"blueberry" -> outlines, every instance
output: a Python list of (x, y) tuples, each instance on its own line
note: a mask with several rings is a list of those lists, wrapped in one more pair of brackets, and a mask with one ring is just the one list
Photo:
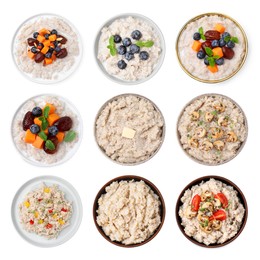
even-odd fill
[(221, 37), (224, 39), (226, 37), (230, 37), (230, 34), (228, 32), (224, 32)]
[(146, 60), (150, 57), (149, 56), (148, 52), (144, 51), (141, 51), (139, 55), (140, 59), (142, 60)]
[(36, 117), (40, 117), (42, 114), (42, 109), (39, 107), (34, 107), (32, 110), (32, 114)]
[(51, 32), (51, 34), (53, 34), (57, 35), (58, 34), (57, 30), (53, 29)]
[(32, 47), (31, 50), (32, 53), (37, 53), (37, 48), (36, 47)]
[(217, 40), (213, 40), (211, 44), (211, 45), (213, 48), (218, 47), (219, 47), (219, 41)]
[(120, 45), (117, 49), (119, 55), (124, 55), (126, 52), (126, 47), (122, 45)]
[(50, 35), (51, 34), (45, 34), (44, 36), (46, 40), (48, 40)]
[(200, 40), (201, 38), (201, 36), (199, 32), (195, 32), (197, 33), (194, 33), (193, 38), (195, 40)]
[(125, 57), (126, 61), (127, 59), (128, 61), (133, 59), (134, 58), (134, 54), (130, 52), (126, 52)]
[(139, 53), (140, 51), (140, 47), (135, 44), (132, 44), (130, 47), (130, 52), (134, 54), (135, 53)]
[(121, 36), (119, 35), (114, 35), (114, 42), (116, 43), (120, 43), (122, 40)]
[(58, 46), (56, 46), (54, 50), (56, 51), (54, 52), (58, 52), (57, 53), (61, 51), (61, 48)]
[(40, 128), (37, 124), (33, 124), (30, 126), (30, 130), (32, 134), (36, 134), (40, 132)]
[(39, 33), (38, 32), (34, 32), (33, 34), (33, 38), (37, 39), (36, 38), (38, 37)]
[(43, 43), (39, 43), (38, 46), (39, 49), (42, 49), (44, 47)]
[(53, 47), (49, 47), (49, 52), (51, 52), (51, 54), (54, 50), (54, 48)]
[(127, 47), (131, 45), (131, 39), (129, 38), (124, 38), (123, 40), (123, 44), (126, 48)]
[(204, 59), (206, 55), (204, 51), (202, 50), (200, 50), (197, 54), (197, 58), (202, 59)]
[(224, 58), (220, 58), (216, 60), (215, 59), (215, 63), (218, 65), (223, 65), (224, 63)]
[(206, 56), (204, 59), (204, 64), (208, 66), (209, 64), (209, 62)]
[(56, 136), (58, 133), (58, 127), (55, 125), (52, 126), (48, 128), (48, 133), (52, 136)]
[(219, 41), (219, 46), (222, 47), (226, 45), (226, 43), (222, 37)]
[(52, 57), (52, 53), (48, 51), (45, 55), (45, 57), (50, 59)]
[(55, 47), (57, 47), (59, 43), (58, 41), (54, 41), (53, 43)]
[(124, 69), (128, 66), (127, 65), (124, 60), (119, 60), (117, 66), (118, 64), (118, 68), (120, 69)]
[(131, 33), (131, 37), (136, 40), (138, 40), (142, 37), (142, 33), (138, 30), (136, 30)]
[(234, 48), (235, 47), (235, 43), (231, 41), (230, 40), (227, 44), (227, 47), (230, 48)]

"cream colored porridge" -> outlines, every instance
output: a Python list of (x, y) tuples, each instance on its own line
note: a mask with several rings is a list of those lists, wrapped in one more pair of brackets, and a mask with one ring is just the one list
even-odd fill
[(109, 101), (100, 112), (97, 117), (95, 129), (96, 140), (99, 146), (105, 153), (109, 157), (117, 162), (125, 164), (133, 164), (145, 161), (152, 157), (158, 150), (163, 142), (164, 130), (164, 121), (160, 112), (152, 102), (143, 97), (129, 94), (129, 95), (118, 96)]
[(49, 15), (42, 15), (29, 20), (23, 24), (15, 36), (13, 44), (13, 53), (14, 59), (19, 69), (26, 75), (41, 82), (48, 82), (60, 80), (68, 75), (75, 67), (80, 57), (79, 36), (67, 21), (61, 17)]
[[(74, 153), (79, 141), (80, 134), (80, 122), (79, 116), (74, 109), (61, 98), (56, 96), (46, 95), (44, 96), (38, 96), (29, 100), (23, 104), (14, 117), (12, 124), (12, 135), (15, 146), (25, 159), (35, 164), (43, 166), (48, 166), (57, 164), (57, 163), (69, 158)], [(53, 112), (50, 109), (46, 122), (46, 129), (43, 130), (43, 123), (39, 119), (43, 117), (46, 106), (54, 108)], [(41, 111), (40, 116), (33, 116), (32, 111), (36, 108)], [(47, 142), (52, 144), (47, 147)], [(54, 143), (54, 149), (51, 147)]]
[(182, 113), (179, 118), (177, 126), (180, 143), (185, 152), (190, 156), (200, 162), (210, 165), (215, 165), (223, 163), (235, 157), (241, 149), (247, 138), (247, 125), (245, 116), (242, 110), (231, 100), (227, 97), (215, 94), (208, 94), (197, 98), (189, 104), (187, 106)]
[[(238, 70), (246, 55), (246, 40), (240, 28), (230, 19), (219, 15), (205, 15), (203, 17), (189, 23), (181, 33), (178, 42), (178, 48), (177, 50), (180, 61), (183, 67), (193, 76), (202, 80), (221, 80), (227, 78)], [(212, 64), (210, 65), (208, 60), (209, 56), (207, 52), (203, 46), (204, 46), (205, 42), (210, 43), (205, 45), (211, 49), (209, 55), (213, 51), (211, 59)], [(206, 39), (202, 39), (199, 32), (201, 29)], [(212, 59), (218, 57), (219, 59)], [(205, 59), (207, 60), (205, 64)], [(193, 34), (197, 33), (197, 35)]]
[[(107, 26), (102, 29), (98, 45), (98, 52), (97, 57), (104, 67), (108, 74), (125, 81), (137, 81), (146, 78), (151, 75), (158, 64), (162, 51), (161, 41), (157, 30), (151, 26), (148, 22), (140, 18), (129, 16), (129, 17), (117, 19)], [(111, 45), (113, 49), (111, 52)], [(110, 50), (108, 47), (110, 44)]]
[(97, 220), (98, 225), (101, 226), (106, 235), (113, 241), (121, 242), (123, 244), (128, 245), (140, 243), (152, 236), (161, 223), (160, 208), (161, 203), (158, 196), (153, 191), (144, 181), (126, 181), (114, 182), (107, 187), (106, 188), (106, 193), (101, 196), (98, 201)]
[(186, 190), (181, 200), (183, 204), (179, 209), (179, 215), (182, 220), (181, 224), (184, 228), (185, 233), (199, 242), (207, 245), (214, 244), (222, 244), (236, 235), (242, 225), (245, 213), (245, 209), (237, 195), (237, 191), (232, 187), (212, 178), (210, 180), (191, 187), (191, 189)]

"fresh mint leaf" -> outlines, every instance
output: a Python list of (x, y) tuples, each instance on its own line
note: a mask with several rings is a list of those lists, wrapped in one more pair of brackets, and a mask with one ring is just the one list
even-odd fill
[(42, 130), (39, 134), (38, 132), (38, 135), (42, 140), (47, 141), (47, 136)]
[(115, 44), (114, 40), (114, 36), (111, 36), (109, 39), (109, 45), (107, 47), (110, 51), (111, 56), (115, 56), (117, 53), (116, 45)]
[(220, 58), (220, 56), (216, 55), (212, 57), (215, 59), (215, 60)]
[(224, 40), (226, 43), (230, 41), (231, 37), (230, 36), (226, 36), (224, 39)]
[(69, 131), (68, 131), (64, 139), (64, 142), (69, 142), (73, 141), (76, 137), (76, 132), (72, 130), (71, 130)]
[(48, 118), (50, 110), (50, 107), (48, 106), (46, 106), (43, 111), (43, 116), (46, 118)]
[(43, 131), (47, 129), (49, 124), (46, 118), (45, 117), (42, 121), (41, 127)]
[(231, 37), (231, 39), (230, 40), (234, 43), (239, 43), (239, 41), (237, 37)]
[(135, 44), (140, 47), (145, 47), (149, 48), (153, 46), (154, 44), (154, 42), (150, 40), (146, 41), (136, 41), (136, 43)]
[(47, 149), (51, 150), (55, 150), (55, 145), (54, 144), (51, 140), (47, 140), (45, 144), (45, 145), (47, 148)]
[(205, 47), (205, 51), (208, 56), (211, 57), (213, 56), (213, 52), (211, 48), (207, 47)]
[(207, 57), (208, 62), (209, 60), (209, 65), (212, 67), (216, 66), (215, 65), (215, 59), (212, 57)]
[(200, 27), (198, 31), (200, 34), (202, 40), (206, 40), (206, 37), (204, 36), (204, 32), (202, 27)]

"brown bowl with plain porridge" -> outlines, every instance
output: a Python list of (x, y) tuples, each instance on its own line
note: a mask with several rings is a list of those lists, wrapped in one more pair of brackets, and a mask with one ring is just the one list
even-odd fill
[(130, 175), (116, 177), (103, 186), (98, 193), (95, 199), (93, 207), (93, 216), (96, 227), (102, 236), (108, 241), (113, 244), (121, 247), (130, 248), (140, 246), (145, 244), (152, 240), (159, 232), (163, 225), (166, 212), (164, 200), (160, 192), (156, 186), (148, 180), (142, 177)]
[(102, 152), (109, 158), (115, 162), (125, 165), (134, 165), (142, 163), (152, 158), (159, 150), (163, 142), (165, 134), (165, 123), (162, 114), (157, 106), (150, 100), (140, 95), (134, 94), (122, 94), (109, 100), (102, 106), (97, 115), (94, 129), (96, 141)]
[(234, 101), (228, 97), (218, 94), (204, 94), (193, 99), (187, 104), (181, 112), (177, 124), (177, 136), (180, 144), (185, 153), (192, 159), (199, 163), (206, 165), (219, 165), (228, 162), (237, 156), (244, 147), (248, 133), (247, 119), (241, 107)]
[(245, 197), (237, 185), (225, 178), (218, 176), (204, 176), (193, 181), (183, 189), (177, 201), (176, 208), (176, 217), (177, 223), (181, 231), (186, 238), (195, 244), (203, 247), (212, 248), (225, 246), (235, 240), (241, 233), (246, 225), (248, 214), (248, 209)]
[(186, 23), (181, 30), (177, 38), (176, 45), (176, 49), (178, 60), (183, 70), (191, 77), (199, 81), (207, 83), (215, 83), (224, 81), (234, 76), (241, 68), (246, 60), (248, 49), (247, 37), (242, 27), (232, 18), (226, 15), (215, 13), (206, 13), (193, 18)]

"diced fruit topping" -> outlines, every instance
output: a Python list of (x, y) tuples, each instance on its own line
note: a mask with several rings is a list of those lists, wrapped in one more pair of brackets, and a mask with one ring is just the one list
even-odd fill
[(40, 132), (40, 127), (36, 124), (32, 124), (30, 127), (30, 129), (31, 133), (36, 134)]
[(114, 35), (114, 42), (116, 43), (120, 43), (122, 40), (121, 36), (119, 35)]
[(61, 59), (65, 58), (68, 54), (68, 52), (66, 48), (62, 48), (63, 45), (66, 44), (67, 40), (64, 36), (60, 35), (58, 35), (58, 33), (56, 29), (52, 29), (51, 31), (44, 28), (38, 32), (34, 32), (33, 34), (33, 38), (28, 38), (27, 40), (28, 46), (32, 48), (28, 50), (28, 58), (33, 59), (36, 63), (40, 63), (43, 62), (43, 66), (46, 66), (53, 63), (56, 59), (57, 58)]
[(235, 48), (235, 44), (239, 42), (237, 37), (232, 37), (229, 32), (225, 32), (225, 28), (222, 24), (218, 23), (215, 26), (215, 30), (209, 30), (204, 33), (202, 26), (193, 35), (193, 43), (191, 47), (196, 53), (197, 51), (197, 56), (199, 59), (203, 59), (204, 64), (205, 64), (210, 72), (214, 73), (218, 72), (218, 67), (224, 64), (226, 59), (230, 60), (234, 57), (235, 53), (233, 50)]
[(46, 103), (45, 108), (35, 107), (31, 110), (33, 111), (28, 111), (25, 115), (22, 122), (23, 130), (26, 131), (24, 139), (24, 142), (33, 145), (35, 148), (42, 149), (49, 154), (54, 154), (57, 150), (58, 143), (65, 142), (69, 142), (73, 141), (76, 137), (76, 132), (72, 130), (73, 122), (71, 118), (67, 116), (60, 117), (59, 115), (55, 113), (56, 107), (50, 103)]
[(140, 51), (140, 47), (135, 44), (132, 44), (130, 47), (130, 52), (133, 54), (141, 52)]
[(142, 33), (138, 30), (136, 30), (131, 33), (131, 37), (136, 40), (140, 40), (142, 36)]
[(126, 68), (127, 66), (126, 62), (123, 60), (119, 60), (117, 66), (118, 64), (118, 68), (121, 69), (121, 70)]
[(149, 56), (149, 53), (146, 51), (141, 51), (139, 55), (140, 59), (143, 60), (148, 60)]

